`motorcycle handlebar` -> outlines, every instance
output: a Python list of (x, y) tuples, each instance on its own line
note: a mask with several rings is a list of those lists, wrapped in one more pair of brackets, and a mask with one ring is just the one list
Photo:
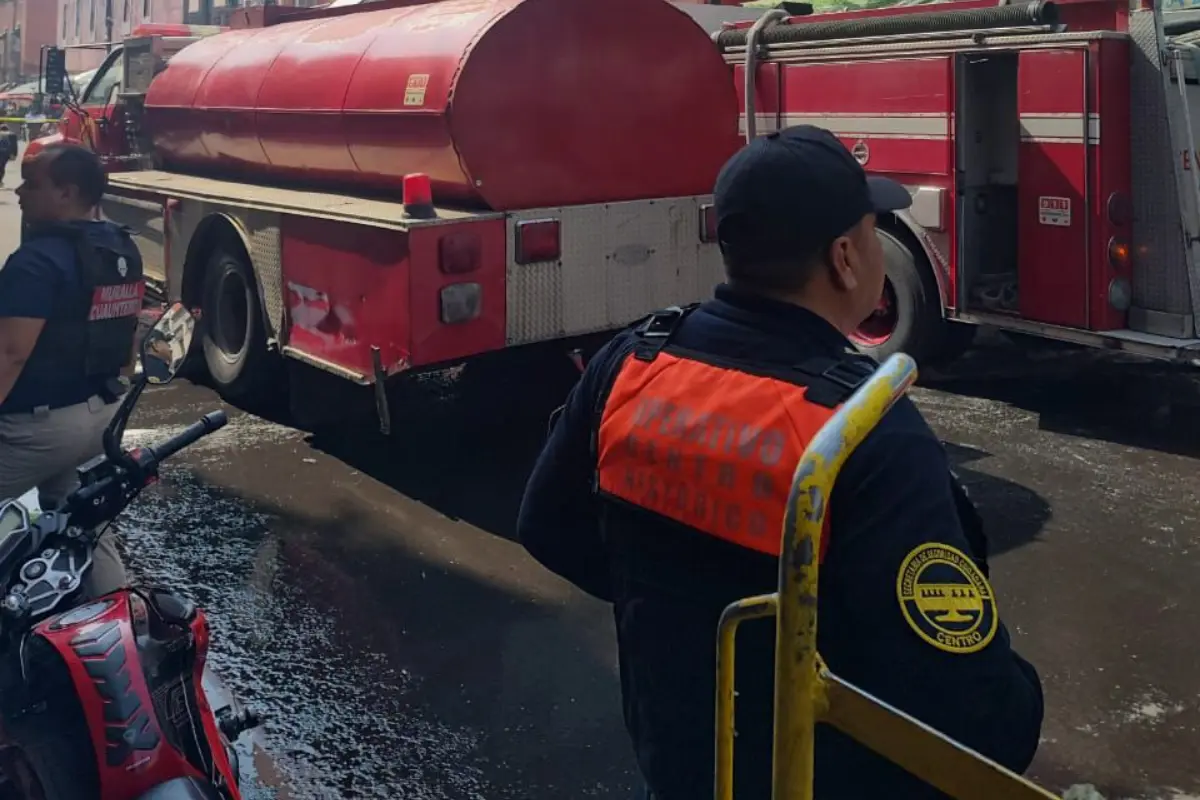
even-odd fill
[(207, 414), (198, 421), (190, 425), (177, 435), (160, 444), (148, 448), (153, 464), (160, 463), (204, 437), (227, 425), (228, 419), (226, 413), (220, 409)]

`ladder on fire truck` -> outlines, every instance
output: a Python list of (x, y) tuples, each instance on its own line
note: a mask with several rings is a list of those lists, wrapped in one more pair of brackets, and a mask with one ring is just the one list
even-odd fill
[(1162, 12), (1156, 9), (1153, 14), (1156, 40), (1160, 47), (1162, 69), (1160, 78), (1166, 99), (1168, 124), (1173, 153), (1178, 153), (1182, 157), (1171, 160), (1181, 212), (1180, 219), (1185, 243), (1191, 305), (1194, 312), (1200, 311), (1200, 168), (1196, 164), (1197, 143), (1188, 83), (1195, 85), (1200, 71), (1200, 47), (1182, 37), (1173, 41), (1167, 39), (1162, 22)]
[(775, 708), (773, 800), (813, 800), (815, 723), (829, 724), (957, 800), (1056, 800), (1057, 796), (964, 746), (831, 673), (817, 654), (818, 546), (827, 507), (838, 473), (854, 450), (916, 379), (916, 363), (904, 354), (892, 355), (819, 431), (802, 456), (794, 474), (784, 523), (778, 587), (776, 593), (742, 599), (726, 609), (719, 624), (716, 715), (716, 800), (733, 800), (735, 671), (735, 635), (741, 622), (771, 616), (776, 617)]
[[(1012, 0), (1000, 0), (1000, 7), (955, 9), (953, 3), (908, 16), (879, 16), (874, 11), (860, 19), (841, 18), (827, 22), (816, 17), (798, 18), (783, 8), (766, 10), (750, 28), (713, 33), (729, 64), (740, 67), (747, 141), (787, 122), (782, 102), (765, 112), (759, 106), (779, 88), (762, 77), (767, 65), (940, 55), (952, 52), (992, 53), (1075, 43), (1097, 36), (1126, 37), (1129, 42), (1131, 196), (1121, 213), (1131, 219), (1132, 282), (1118, 278), (1108, 290), (1111, 304), (1126, 311), (1128, 328), (1088, 330), (969, 310), (951, 297), (942, 312), (947, 318), (991, 324), (1016, 331), (1200, 365), (1200, 175), (1196, 166), (1200, 117), (1200, 18), (1191, 36), (1168, 38), (1157, 0), (1131, 0), (1126, 31), (1069, 30), (1056, 23), (1057, 14), (1038, 14), (1054, 2), (1012, 4)], [(922, 227), (902, 211), (897, 217), (921, 240)], [(1086, 138), (1100, 135), (1098, 114), (1086, 114), (1090, 128)], [(924, 29), (907, 23), (923, 16)], [(972, 14), (988, 21), (972, 26)], [(827, 29), (814, 34), (806, 32), (814, 26)], [(935, 16), (948, 21), (931, 23)]]

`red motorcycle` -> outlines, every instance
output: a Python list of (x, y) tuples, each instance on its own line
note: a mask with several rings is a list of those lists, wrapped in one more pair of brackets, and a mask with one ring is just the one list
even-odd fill
[(204, 612), (187, 599), (165, 588), (129, 588), (96, 599), (82, 596), (97, 539), (143, 489), (156, 481), (159, 463), (226, 424), (225, 412), (215, 411), (159, 445), (125, 452), (119, 443), (133, 409), (147, 385), (168, 383), (188, 354), (195, 321), (182, 305), (176, 305), (148, 332), (141, 346), (141, 371), (104, 434), (104, 454), (79, 468), (80, 486), (58, 509), (33, 515), (17, 500), (0, 501), (0, 770), (0, 798), (22, 800), (239, 800), (237, 756), (230, 743), (260, 722), (254, 714), (230, 702), (215, 711), (205, 689), (209, 628)]

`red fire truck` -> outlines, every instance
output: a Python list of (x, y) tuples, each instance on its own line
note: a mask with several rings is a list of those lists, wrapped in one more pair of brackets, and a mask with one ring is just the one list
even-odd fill
[(218, 388), (235, 399), (272, 390), (268, 365), (282, 355), (363, 385), (541, 342), (566, 348), (579, 337), (610, 331), (657, 307), (704, 298), (721, 275), (708, 194), (719, 166), (742, 140), (790, 124), (816, 123), (836, 132), (867, 170), (900, 179), (914, 195), (912, 208), (881, 220), (889, 277), (879, 308), (857, 333), (860, 345), (880, 356), (902, 349), (927, 362), (955, 355), (981, 325), (1186, 362), (1200, 360), (1196, 310), (1200, 307), (1200, 187), (1190, 166), (1194, 128), (1189, 102), (1194, 44), (1166, 37), (1162, 11), (1120, 0), (1047, 0), (1001, 5), (985, 0), (808, 15), (802, 4), (784, 4), (709, 35), (676, 6), (657, 0), (578, 3), (567, 0), (385, 0), (360, 6), (303, 10), (271, 6), (238, 11), (232, 31), (197, 39), (169, 59), (171, 36), (137, 37), (109, 56), (66, 125), (65, 136), (91, 139), (116, 170), (104, 213), (143, 232), (143, 253), (168, 295), (205, 311), (204, 358)]
[(1196, 46), (1165, 36), (1163, 14), (1148, 3), (1131, 7), (1126, 0), (1071, 0), (996, 5), (994, 0), (969, 1), (798, 17), (772, 11), (754, 25), (738, 24), (716, 37), (741, 92), (743, 134), (751, 136), (791, 124), (814, 123), (834, 130), (867, 170), (902, 180), (913, 195), (913, 208), (884, 221), (889, 280), (879, 308), (859, 333), (870, 348), (883, 353), (900, 348), (923, 358), (951, 355), (970, 339), (969, 323), (1192, 363), (1200, 359), (1197, 314), (1200, 309), (1200, 190), (1191, 165), (1195, 125), (1187, 84), (1196, 82), (1191, 62)]

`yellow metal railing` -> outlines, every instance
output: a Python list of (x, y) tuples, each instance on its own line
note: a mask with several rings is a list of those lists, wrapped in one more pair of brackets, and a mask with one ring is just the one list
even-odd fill
[(917, 377), (916, 365), (910, 357), (899, 353), (887, 359), (816, 435), (802, 456), (794, 474), (785, 517), (777, 593), (743, 599), (727, 607), (719, 624), (716, 715), (716, 800), (733, 800), (734, 750), (734, 655), (737, 626), (747, 619), (776, 616), (775, 708), (772, 800), (810, 800), (813, 796), (815, 724), (826, 722), (945, 793), (962, 800), (1058, 800), (1056, 796), (830, 673), (816, 653), (819, 543), (827, 507), (836, 478), (845, 461)]

